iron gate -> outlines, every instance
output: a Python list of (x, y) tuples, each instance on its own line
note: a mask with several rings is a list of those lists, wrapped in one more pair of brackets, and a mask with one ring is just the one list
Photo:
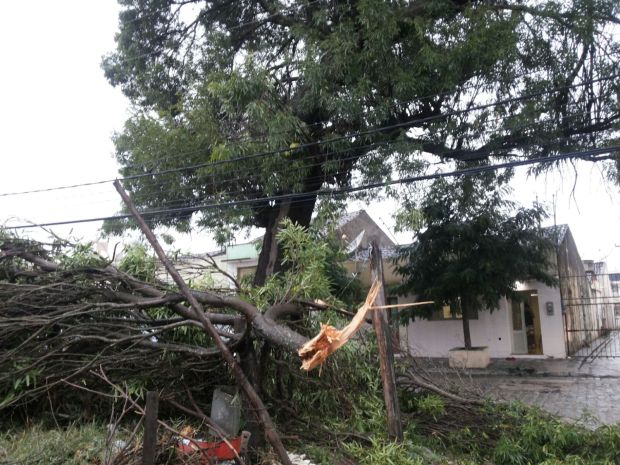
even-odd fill
[(569, 356), (587, 359), (620, 357), (620, 295), (617, 288), (620, 283), (620, 274), (602, 274), (586, 272), (584, 276), (573, 276), (561, 280), (566, 349)]

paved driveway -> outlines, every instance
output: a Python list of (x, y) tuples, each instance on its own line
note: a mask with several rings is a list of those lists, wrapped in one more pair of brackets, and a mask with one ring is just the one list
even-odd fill
[(538, 406), (549, 412), (570, 420), (584, 420), (585, 424), (591, 427), (601, 424), (611, 424), (620, 423), (620, 379), (614, 378), (579, 377), (514, 377), (494, 376), (492, 377), (475, 377), (471, 380), (480, 388), (483, 393), (500, 400), (517, 400), (529, 405)]
[(584, 423), (591, 427), (601, 424), (611, 424), (620, 423), (620, 358), (601, 358), (589, 359), (584, 364), (582, 359), (511, 359), (493, 359), (489, 367), (481, 370), (456, 371), (448, 368), (446, 359), (416, 359), (416, 369), (426, 372), (431, 379), (435, 379), (440, 385), (444, 382), (452, 383), (456, 378), (463, 388), (467, 389), (471, 388), (473, 393), (481, 393), (500, 400), (517, 400), (526, 404), (540, 407), (549, 412), (571, 420), (585, 419)]

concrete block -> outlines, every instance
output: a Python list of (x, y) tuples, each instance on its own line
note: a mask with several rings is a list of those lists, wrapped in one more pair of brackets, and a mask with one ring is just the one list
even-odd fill
[(451, 349), (449, 352), (449, 366), (452, 368), (486, 368), (490, 362), (490, 352), (488, 347), (484, 346), (485, 347), (473, 347), (469, 351), (461, 347)]

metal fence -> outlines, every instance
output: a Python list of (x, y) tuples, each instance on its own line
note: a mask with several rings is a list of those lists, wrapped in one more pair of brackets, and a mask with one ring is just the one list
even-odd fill
[(565, 334), (567, 351), (569, 356), (590, 359), (609, 357), (620, 357), (620, 296), (618, 292), (618, 285), (620, 281), (615, 280), (617, 274), (588, 274), (581, 276), (572, 276), (561, 280)]

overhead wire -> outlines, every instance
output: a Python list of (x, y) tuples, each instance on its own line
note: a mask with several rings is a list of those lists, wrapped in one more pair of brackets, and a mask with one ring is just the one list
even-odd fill
[[(367, 150), (389, 145), (397, 147), (393, 150), (399, 150), (412, 142), (405, 140), (390, 140), (388, 141), (381, 141), (361, 146), (345, 148), (328, 152), (308, 156), (303, 159), (303, 169), (309, 170), (324, 163), (322, 158), (356, 150)], [(236, 183), (242, 178), (246, 181), (260, 183), (263, 174), (246, 172), (244, 168), (238, 167), (234, 170), (226, 173), (229, 176), (222, 178), (218, 173), (217, 182), (226, 198), (247, 193), (248, 189), (244, 189), (235, 191), (227, 190), (226, 185)], [(112, 188), (93, 192), (80, 194), (81, 203), (62, 204), (58, 207), (66, 210), (70, 207), (78, 207), (82, 205), (91, 205), (109, 203), (118, 203), (117, 195)], [(156, 182), (150, 187), (155, 188), (159, 191), (165, 191), (171, 188), (178, 191), (179, 187), (178, 179)], [(159, 203), (157, 208), (167, 208), (182, 205), (188, 202), (188, 199)], [(337, 176), (338, 172), (324, 174), (303, 178), (310, 182)], [(497, 149), (492, 148), (475, 152), (477, 157), (488, 156), (493, 156)], [(528, 144), (523, 143), (511, 150), (522, 150), (527, 147), (538, 147), (540, 143), (535, 141)], [(357, 159), (359, 155), (354, 155), (337, 159), (337, 163), (344, 163)], [(565, 141), (570, 141), (570, 137), (556, 138), (552, 141), (556, 144)], [(57, 203), (64, 198), (74, 198), (74, 196), (55, 196), (53, 200)], [(101, 194), (112, 194), (111, 199), (100, 200)], [(520, 126), (520, 128), (530, 128), (534, 123)], [(313, 159), (320, 160), (311, 164), (307, 162)], [(97, 197), (97, 200), (84, 200), (90, 197)], [(504, 156), (518, 156), (514, 152)], [(546, 122), (536, 122), (536, 126), (547, 123)], [(247, 171), (254, 169), (250, 167)]]
[[(290, 134), (290, 131), (275, 131), (261, 135), (234, 137), (230, 137), (222, 141), (223, 143), (234, 142), (261, 143), (266, 142), (267, 138), (275, 135)], [(471, 84), (449, 91), (443, 91), (436, 93), (423, 95), (416, 98), (418, 100), (424, 100), (439, 97), (447, 96), (473, 89), (486, 88), (491, 86), (488, 84)], [(150, 159), (156, 161), (167, 160), (179, 156), (198, 153), (204, 150), (204, 148), (178, 153), (171, 153), (158, 157), (153, 157)], [(297, 129), (303, 130), (317, 126), (325, 126), (328, 122), (319, 121), (321, 122), (309, 123), (301, 122), (303, 126)], [(539, 73), (536, 69), (525, 73), (514, 75), (515, 80), (528, 76)], [(135, 164), (124, 165), (128, 168), (147, 168), (146, 164)], [(503, 118), (495, 118), (486, 120), (488, 122), (498, 121)], [(370, 117), (375, 116), (371, 113), (366, 113), (364, 117)], [(620, 53), (618, 57), (620, 60)]]
[[(620, 146), (607, 147), (576, 152), (570, 152), (551, 156), (506, 162), (432, 174), (413, 176), (392, 180), (334, 189), (321, 189), (314, 191), (293, 193), (263, 197), (255, 199), (247, 199), (190, 206), (159, 210), (146, 210), (140, 213), (148, 219), (163, 215), (190, 213), (213, 208), (223, 208), (250, 205), (256, 203), (274, 202), (279, 200), (298, 201), (303, 202), (314, 196), (339, 195), (367, 190), (399, 184), (404, 184), (447, 177), (466, 176), (497, 170), (542, 163), (549, 163), (566, 159), (573, 159), (577, 158), (593, 160), (601, 160), (593, 156), (620, 152)], [(73, 224), (101, 221), (109, 221), (132, 218), (130, 214), (117, 215), (93, 218), (86, 218), (54, 222), (13, 226), (5, 226), (4, 229), (12, 230)]]
[[(153, 156), (149, 157), (149, 164), (141, 163), (131, 163), (123, 166), (124, 169), (138, 168), (145, 169), (151, 169), (155, 167), (155, 163), (150, 162), (159, 162), (188, 155), (196, 154), (202, 152), (206, 152), (205, 148), (189, 151), (169, 153), (162, 156)], [(532, 125), (540, 125), (557, 121), (554, 117), (546, 120), (531, 121), (525, 124), (502, 129), (506, 130), (509, 129), (513, 131), (526, 128)], [(267, 135), (261, 139), (255, 138), (249, 138), (244, 140), (231, 138), (221, 142), (225, 144), (239, 142), (260, 143), (267, 143)], [(563, 122), (592, 113), (586, 110), (582, 112), (569, 114), (568, 116), (563, 117)], [(488, 118), (484, 120), (485, 124), (492, 123), (505, 120), (504, 116), (495, 118)], [(482, 134), (497, 133), (499, 129), (495, 128), (481, 131), (475, 131), (478, 135)], [(269, 136), (285, 134), (290, 134), (290, 131), (278, 131), (274, 132), (270, 132)], [(313, 124), (304, 125), (304, 129), (308, 126), (312, 126)], [(325, 123), (321, 122), (316, 124), (322, 125)]]

